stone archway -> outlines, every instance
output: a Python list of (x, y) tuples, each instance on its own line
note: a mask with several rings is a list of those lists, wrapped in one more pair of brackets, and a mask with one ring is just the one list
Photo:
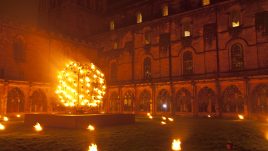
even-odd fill
[(163, 89), (158, 93), (156, 111), (159, 112), (169, 112), (171, 108), (171, 105), (170, 96), (167, 90)]
[(137, 111), (142, 112), (150, 112), (150, 105), (151, 95), (149, 91), (147, 90), (143, 90), (139, 97), (139, 99), (137, 107)]
[(18, 88), (14, 88), (12, 89), (8, 92), (7, 99), (7, 113), (13, 113), (24, 112), (25, 100), (23, 92)]
[(268, 85), (266, 84), (261, 84), (257, 86), (253, 91), (252, 95), (252, 99), (251, 104), (253, 114), (254, 113), (268, 113)]
[(123, 110), (127, 112), (131, 112), (132, 110), (132, 106), (134, 99), (134, 93), (132, 91), (128, 91), (124, 94), (123, 103)]
[(183, 88), (179, 90), (176, 94), (176, 108), (175, 106), (176, 112), (192, 112), (192, 107), (191, 94), (187, 89)]
[(31, 98), (31, 112), (46, 112), (47, 110), (47, 98), (44, 92), (43, 91), (39, 89), (40, 90), (35, 90), (32, 95)]
[(244, 111), (244, 98), (241, 92), (237, 87), (232, 85), (226, 88), (223, 93), (223, 104), (222, 109), (224, 113), (243, 113)]
[(207, 87), (205, 87), (201, 89), (198, 94), (198, 110), (199, 112), (212, 113), (210, 112), (215, 113), (216, 111), (216, 96), (213, 90)]
[(117, 92), (113, 92), (110, 97), (110, 112), (120, 112), (121, 106), (121, 102), (119, 96)]

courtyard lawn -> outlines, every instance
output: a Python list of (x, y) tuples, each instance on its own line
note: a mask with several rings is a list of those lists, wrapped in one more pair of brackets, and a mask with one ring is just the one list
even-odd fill
[(263, 123), (254, 121), (240, 120), (205, 119), (185, 118), (176, 117), (174, 122), (169, 122), (165, 125), (160, 124), (160, 118), (151, 120), (145, 117), (138, 117), (135, 124), (98, 128), (97, 126), (95, 131), (68, 129), (44, 128), (44, 131), (40, 132), (35, 132), (33, 127), (25, 127), (22, 121), (0, 122), (6, 125), (6, 130), (0, 132), (0, 151), (75, 151), (88, 151), (88, 146), (92, 143), (97, 143), (99, 151), (171, 151), (171, 143), (174, 138), (181, 138), (183, 151), (226, 151), (226, 145), (230, 140), (234, 145), (234, 150), (239, 151), (268, 151), (268, 123)]

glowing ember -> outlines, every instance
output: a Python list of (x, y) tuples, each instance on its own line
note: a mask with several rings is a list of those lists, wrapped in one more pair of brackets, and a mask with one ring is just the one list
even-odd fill
[(0, 130), (4, 130), (5, 128), (5, 126), (4, 125), (0, 123)]
[(244, 118), (244, 116), (240, 114), (238, 114), (238, 118), (241, 120), (245, 119)]
[(166, 117), (162, 116), (162, 119), (164, 120), (168, 119)]
[(168, 118), (169, 121), (173, 122), (175, 120), (172, 118)]
[(89, 147), (88, 151), (98, 151), (97, 146), (96, 144), (91, 144)]
[(162, 125), (166, 125), (166, 122), (162, 121), (161, 122)]
[(94, 131), (95, 130), (94, 126), (90, 125), (89, 125), (87, 129), (91, 131)]
[(150, 114), (149, 119), (153, 119), (153, 115), (152, 117)]
[(39, 123), (35, 123), (37, 124), (34, 126), (33, 126), (37, 132), (44, 130), (43, 129)]
[(207, 115), (208, 118), (211, 118), (211, 115)]
[(4, 118), (3, 116), (3, 121), (9, 121), (9, 118), (5, 116)]
[(151, 116), (151, 114), (149, 113), (147, 113), (147, 116)]
[(58, 76), (59, 84), (56, 91), (62, 104), (66, 106), (67, 107), (81, 106), (98, 107), (102, 101), (103, 97), (104, 96), (106, 87), (105, 82), (104, 75), (95, 65), (91, 63), (90, 65), (84, 64), (75, 63), (71, 63), (66, 65), (65, 69), (60, 72)]
[(181, 142), (180, 139), (174, 139), (172, 143), (172, 150), (175, 151), (181, 151), (182, 150), (181, 146)]
[(22, 116), (19, 114), (17, 114), (16, 117), (19, 118)]

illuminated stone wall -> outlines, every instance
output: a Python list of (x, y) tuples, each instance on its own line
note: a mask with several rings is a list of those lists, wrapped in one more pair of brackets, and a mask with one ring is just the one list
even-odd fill
[[(130, 112), (141, 113), (152, 112), (156, 114), (170, 114), (197, 115), (201, 116), (211, 114), (229, 116), (233, 116), (239, 113), (247, 115), (254, 115), (254, 113), (268, 113), (266, 109), (267, 97), (260, 99), (255, 97), (257, 89), (267, 95), (267, 90), (268, 80), (267, 76), (268, 70), (267, 51), (267, 32), (265, 32), (264, 25), (260, 28), (255, 28), (259, 25), (255, 20), (256, 13), (268, 11), (268, 1), (260, 0), (247, 2), (237, 1), (226, 1), (198, 8), (194, 8), (165, 17), (145, 21), (139, 24), (135, 24), (122, 28), (118, 28), (113, 31), (107, 32), (91, 38), (98, 44), (100, 51), (107, 57), (102, 59), (105, 63), (106, 75), (109, 85), (105, 102), (107, 112)], [(190, 52), (192, 55), (192, 65), (190, 73), (184, 70), (190, 65), (184, 66), (183, 57), (185, 52)], [(151, 59), (151, 77), (147, 79), (144, 75), (144, 59), (148, 57)], [(142, 101), (141, 96), (146, 89), (150, 96), (145, 106), (150, 110), (140, 109), (144, 107), (138, 103)], [(140, 8), (146, 12), (151, 6), (143, 4), (144, 6), (129, 8), (125, 14), (130, 13), (135, 14)], [(165, 110), (158, 106), (167, 100), (168, 109)], [(146, 33), (151, 33), (150, 43), (146, 45)], [(188, 37), (183, 37), (185, 30), (190, 31), (191, 35)], [(258, 104), (259, 100), (262, 100), (265, 111)], [(237, 19), (240, 22), (238, 27), (233, 27), (233, 22), (237, 23)], [(169, 34), (170, 40), (165, 39), (165, 34)], [(113, 69), (117, 69), (116, 74), (112, 74)], [(207, 99), (214, 100), (203, 104)], [(237, 50), (244, 53), (237, 54)], [(169, 7), (174, 7), (170, 2)], [(127, 109), (128, 103), (131, 109)], [(110, 78), (115, 75), (117, 78)], [(265, 87), (262, 91), (260, 87)], [(115, 64), (116, 68), (111, 67)], [(134, 17), (130, 15), (125, 17)], [(128, 92), (132, 93), (133, 97)]]

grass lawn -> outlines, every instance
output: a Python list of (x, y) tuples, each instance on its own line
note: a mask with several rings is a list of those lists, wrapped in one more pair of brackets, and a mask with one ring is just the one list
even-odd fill
[(268, 123), (264, 123), (253, 121), (248, 121), (212, 119), (176, 118), (173, 123), (169, 122), (165, 125), (160, 124), (161, 119), (154, 119), (152, 120), (140, 117), (136, 119), (136, 124), (130, 125), (126, 125), (98, 128), (93, 132), (86, 130), (64, 129), (46, 128), (41, 132), (35, 132), (32, 127), (25, 127), (22, 121), (0, 122), (6, 125), (6, 130), (0, 132), (0, 151), (75, 151), (88, 151), (88, 146), (92, 143), (97, 143), (99, 151), (171, 151), (171, 143), (174, 138), (181, 138), (183, 151), (226, 151), (226, 144), (230, 141), (235, 145), (234, 150), (239, 151), (268, 151)]

